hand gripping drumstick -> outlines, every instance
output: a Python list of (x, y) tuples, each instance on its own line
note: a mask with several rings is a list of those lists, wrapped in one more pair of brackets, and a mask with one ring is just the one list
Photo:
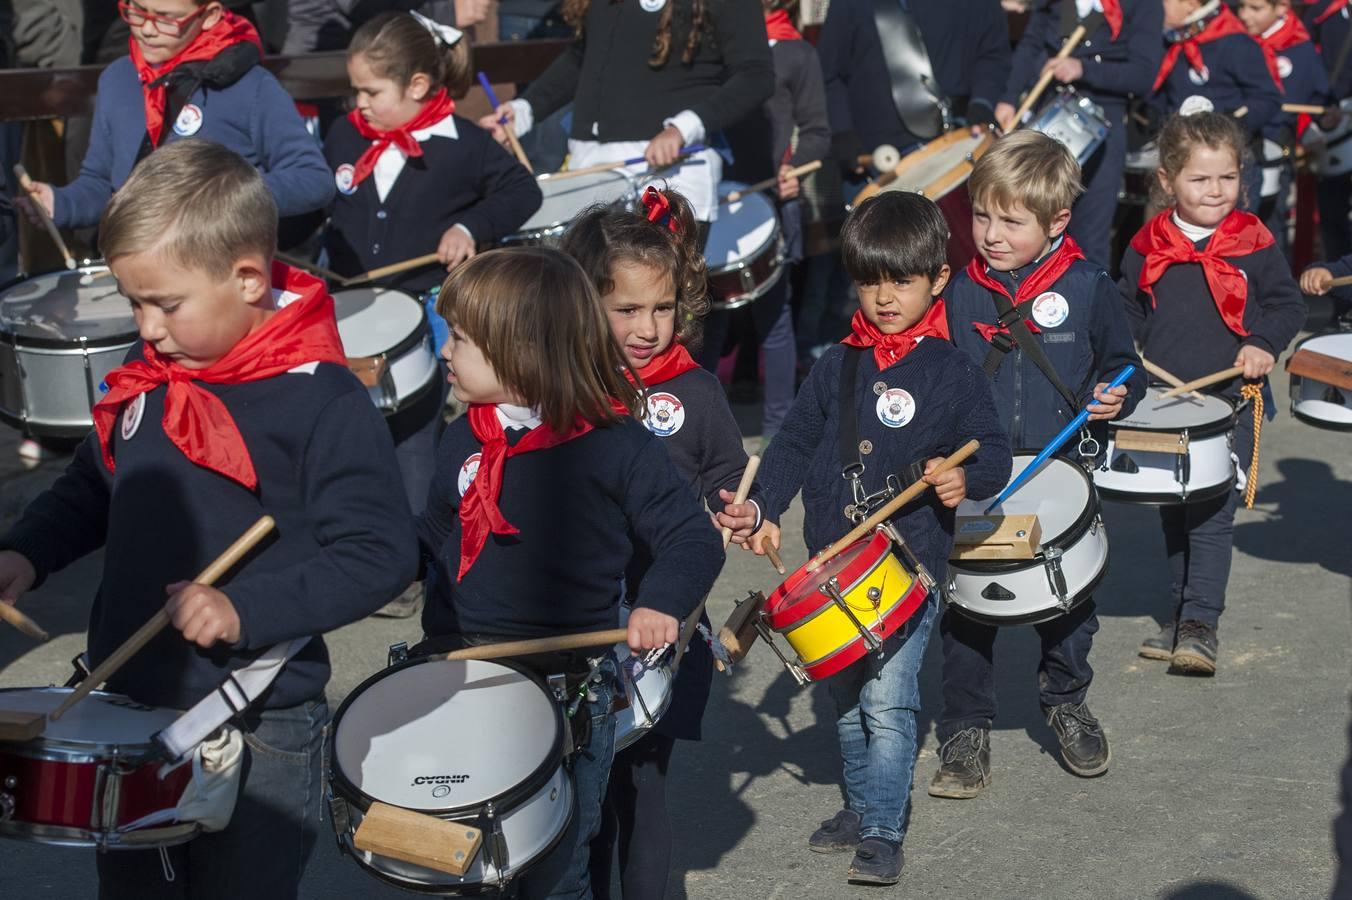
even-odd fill
[(1329, 283), (1329, 287), (1332, 288), (1352, 285), (1352, 275), (1333, 278)]
[(77, 264), (60, 233), (38, 196), (32, 180), (21, 163), (17, 163), (12, 167), (19, 184), (31, 200), (31, 205), (34, 209), (44, 228), (55, 244), (63, 257), (66, 270), (72, 270), (77, 268)]
[(1243, 366), (1234, 366), (1191, 381), (1173, 388), (1160, 394), (1160, 399), (1165, 399), (1202, 388), (1234, 377), (1242, 374)]
[[(171, 622), (167, 609), (162, 609), (120, 646), (92, 672), (79, 685), (49, 716), (52, 721), (58, 720), (73, 706), (108, 680), (133, 656)], [(227, 572), (266, 535), (274, 529), (274, 518), (265, 515), (258, 520), (222, 554), (193, 579), (193, 583), (210, 586)]]
[(3, 619), (19, 631), (41, 642), (50, 641), (50, 635), (28, 616), (10, 604), (0, 601), (0, 619)]
[[(1144, 368), (1150, 373), (1161, 379), (1172, 387), (1180, 387), (1184, 385), (1184, 381), (1171, 373), (1141, 356), (1141, 361)], [(1201, 397), (1194, 391), (1190, 391), (1189, 394), (1193, 399)]]
[[(931, 486), (922, 478), (916, 481), (841, 538), (832, 544), (807, 563), (805, 571), (812, 572), (889, 518)], [(981, 447), (978, 440), (972, 439), (952, 454), (941, 461), (929, 475), (940, 474), (958, 466)]]
[[(646, 157), (639, 156), (628, 159), (614, 162), (596, 164), (577, 169), (572, 169), (551, 173), (540, 174), (536, 176), (538, 181), (554, 181), (623, 168), (633, 165), (637, 165), (646, 161)], [(704, 144), (693, 144), (681, 148), (678, 155), (678, 161), (707, 149)]]
[[(1036, 103), (1053, 78), (1052, 69), (1047, 69), (1041, 76), (1016, 112), (1010, 131), (1017, 130), (1021, 126), (1024, 117)], [(1074, 49), (1085, 36), (1086, 30), (1084, 26), (1080, 24), (1070, 35), (1051, 61), (1058, 61), (1068, 58)]]
[[(778, 183), (778, 175), (747, 186), (719, 198), (719, 204), (721, 205), (735, 202), (745, 196), (776, 187)], [(822, 167), (822, 160), (815, 160), (789, 170), (786, 174), (787, 177), (798, 178), (816, 171)]]
[[(530, 173), (534, 174), (533, 168), (520, 144), (512, 123), (504, 118), (498, 121), (506, 136), (510, 147), (513, 153), (519, 161)], [(499, 112), (501, 106), (488, 78), (483, 71), (479, 71), (477, 75), (478, 80), (495, 113)]]
[(437, 658), (447, 660), (489, 660), (499, 658), (613, 645), (627, 639), (627, 628), (611, 629), (497, 643), (468, 647), (447, 653)]
[(350, 286), (364, 283), (382, 278), (387, 276), (422, 267), (440, 261), (439, 253), (434, 252), (381, 267), (342, 280), (343, 286)]

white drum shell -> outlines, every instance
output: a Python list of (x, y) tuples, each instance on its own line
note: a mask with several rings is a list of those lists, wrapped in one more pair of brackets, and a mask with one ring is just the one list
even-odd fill
[[(1110, 423), (1104, 462), (1093, 471), (1093, 478), (1102, 498), (1145, 505), (1170, 505), (1201, 501), (1222, 495), (1235, 484), (1235, 466), (1233, 458), (1233, 406), (1227, 400), (1207, 394), (1200, 402), (1181, 397), (1158, 400), (1161, 389), (1152, 388), (1129, 417)], [(1149, 431), (1190, 431), (1187, 457), (1175, 453), (1118, 449), (1116, 439), (1119, 429), (1134, 427)], [(1203, 437), (1193, 436), (1195, 430), (1215, 431), (1224, 422), (1230, 422), (1229, 430)], [(1126, 456), (1137, 471), (1122, 471), (1127, 464)]]
[(395, 412), (422, 394), (439, 378), (436, 352), (422, 304), (405, 292), (382, 288), (356, 288), (334, 292), (335, 315), (346, 355), (353, 359), (386, 356), (388, 371), (381, 384), (367, 387), (373, 404), (387, 414)]
[(593, 173), (566, 178), (542, 178), (537, 181), (543, 196), (541, 207), (515, 233), (504, 238), (503, 244), (515, 244), (556, 246), (571, 222), (587, 209), (598, 205), (632, 207), (638, 194), (633, 179), (618, 166), (613, 170)]
[(1085, 164), (1106, 138), (1109, 125), (1103, 110), (1088, 97), (1080, 97), (1068, 91), (1059, 95), (1046, 105), (1030, 127), (1055, 139), (1067, 147), (1081, 165)]
[[(645, 668), (633, 657), (627, 644), (622, 642), (614, 647), (622, 671), (619, 676), (627, 698), (627, 705), (614, 711), (615, 729), (615, 751), (619, 752), (634, 743), (655, 726), (670, 706), (674, 679), (669, 662), (665, 662), (650, 668)], [(635, 674), (629, 675), (631, 668)]]
[[(1305, 376), (1290, 375), (1290, 389), (1293, 415), (1309, 424), (1337, 430), (1352, 430), (1352, 392)], [(1352, 332), (1311, 336), (1298, 343), (1293, 350), (1305, 349), (1352, 362)]]
[[(714, 309), (729, 310), (742, 307), (760, 298), (777, 283), (784, 273), (784, 255), (777, 213), (773, 204), (760, 191), (742, 194), (737, 200), (720, 206), (718, 216), (711, 224), (704, 252), (707, 265)], [(744, 191), (748, 185), (732, 181), (722, 181), (719, 186), (719, 196)]]
[[(1043, 526), (1043, 552), (1052, 544), (1061, 544), (1059, 566), (1065, 583), (1068, 606), (1063, 606), (1055, 592), (1046, 560), (1038, 558), (994, 563), (950, 560), (946, 600), (962, 613), (978, 621), (999, 625), (1036, 623), (1061, 616), (1090, 595), (1107, 571), (1108, 541), (1091, 481), (1074, 463), (1054, 457), (1044, 463), (1038, 474), (1023, 485), (998, 508), (1007, 515), (1036, 513)], [(1082, 507), (1076, 516), (1077, 524), (1062, 530), (1049, 514), (1050, 504), (1067, 503), (1073, 495)], [(965, 499), (958, 509), (958, 515), (980, 515), (987, 503)], [(1010, 480), (1021, 473), (1032, 460), (1032, 455), (1016, 454)], [(1070, 494), (1063, 489), (1072, 476), (1085, 487)]]

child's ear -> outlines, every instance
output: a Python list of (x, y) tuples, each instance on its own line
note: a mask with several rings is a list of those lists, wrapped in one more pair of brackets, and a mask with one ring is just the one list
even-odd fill
[(418, 72), (414, 74), (410, 80), (405, 93), (414, 101), (421, 102), (429, 98), (431, 90), (431, 78), (425, 73)]
[(1071, 219), (1071, 209), (1061, 209), (1051, 219), (1048, 230), (1049, 238), (1054, 239), (1059, 238), (1065, 231)]
[(271, 264), (265, 257), (250, 254), (239, 258), (234, 264), (232, 276), (237, 286), (241, 297), (247, 304), (272, 309), (271, 292)]
[(941, 267), (936, 277), (932, 280), (930, 292), (932, 297), (939, 297), (947, 285), (951, 276), (951, 267), (945, 262)]
[(209, 30), (221, 21), (225, 12), (224, 8), (220, 2), (210, 2), (210, 7), (207, 12), (203, 14), (202, 21), (202, 31)]
[(1156, 171), (1157, 180), (1165, 196), (1170, 197), (1174, 196), (1171, 182), (1166, 172), (1163, 168), (1158, 168)]

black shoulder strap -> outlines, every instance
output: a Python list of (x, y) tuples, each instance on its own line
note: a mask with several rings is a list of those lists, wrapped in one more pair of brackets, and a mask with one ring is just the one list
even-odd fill
[[(1029, 300), (1015, 307), (1010, 299), (1002, 292), (991, 292), (999, 314), (999, 323), (1007, 328), (1014, 341), (1029, 357), (1067, 403), (1069, 412), (1074, 415), (1079, 404), (1074, 393), (1068, 388), (1051, 363), (1041, 345), (1033, 336), (1026, 323), (1026, 318), (1033, 300)], [(992, 377), (1011, 348), (996, 351), (998, 346), (1007, 345), (1007, 340), (998, 345), (996, 340), (1004, 336), (998, 333), (993, 336), (991, 349), (982, 367)], [(991, 367), (992, 359), (998, 351), (998, 356)]]
[(908, 131), (919, 138), (928, 140), (938, 136), (943, 129), (945, 100), (933, 75), (933, 67), (921, 33), (913, 17), (902, 8), (901, 0), (873, 0), (874, 18), (889, 76), (889, 88), (897, 112)]
[(864, 348), (846, 345), (841, 364), (838, 402), (840, 413), (840, 425), (838, 437), (838, 454), (842, 472), (848, 471), (853, 467), (862, 464), (858, 446), (858, 401), (855, 395), (858, 378), (858, 368)]

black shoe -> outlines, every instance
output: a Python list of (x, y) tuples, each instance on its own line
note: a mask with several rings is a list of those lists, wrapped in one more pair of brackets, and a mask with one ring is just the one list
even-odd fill
[(809, 837), (809, 849), (815, 852), (824, 853), (842, 852), (855, 849), (859, 842), (859, 831), (861, 823), (861, 816), (852, 810), (846, 809), (840, 811), (831, 819), (822, 822), (820, 827)]
[(1110, 759), (1110, 750), (1107, 739), (1098, 720), (1093, 716), (1086, 703), (1064, 704), (1051, 708), (1047, 715), (1048, 721), (1056, 733), (1064, 763), (1073, 773), (1081, 777), (1092, 777), (1100, 775), (1108, 770)]
[(1175, 640), (1177, 629), (1177, 622), (1172, 621), (1160, 626), (1159, 633), (1143, 640), (1138, 650), (1138, 655), (1144, 658), (1165, 661), (1171, 661), (1175, 646)]
[(1218, 635), (1215, 628), (1197, 620), (1185, 620), (1179, 624), (1177, 642), (1171, 658), (1172, 668), (1178, 672), (1203, 675), (1214, 675), (1217, 663)]
[(939, 752), (941, 767), (936, 773), (928, 789), (929, 796), (958, 799), (975, 798), (991, 780), (990, 757), (990, 732), (987, 728), (971, 727), (958, 732), (943, 743)]
[(854, 883), (890, 885), (898, 882), (904, 862), (904, 854), (899, 843), (878, 837), (867, 837), (860, 842), (847, 872), (847, 882)]
[(378, 617), (401, 619), (409, 618), (420, 612), (423, 606), (424, 598), (424, 582), (414, 582), (398, 596), (373, 614)]

